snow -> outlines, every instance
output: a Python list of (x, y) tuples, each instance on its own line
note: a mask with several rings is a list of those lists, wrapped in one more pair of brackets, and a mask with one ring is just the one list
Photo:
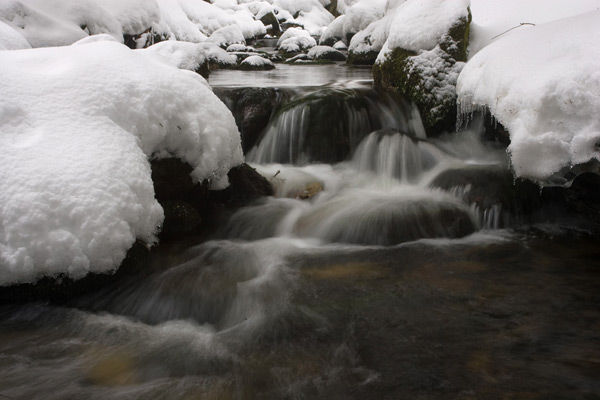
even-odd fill
[(525, 26), (502, 35), (476, 54), (466, 65), (459, 77), (457, 87), (459, 102), (463, 112), (479, 107), (487, 107), (498, 121), (509, 130), (511, 137), (509, 150), (514, 171), (517, 176), (529, 178), (543, 183), (563, 168), (600, 158), (598, 147), (600, 140), (600, 64), (600, 11), (593, 11), (585, 14), (535, 26)]
[(62, 0), (3, 0), (0, 4), (0, 20), (18, 31), (29, 43), (33, 47), (41, 47), (69, 45), (91, 34), (108, 33), (123, 41), (121, 24), (96, 2), (89, 0), (83, 0), (75, 2), (70, 2)]
[(343, 34), (342, 38), (345, 38), (349, 34), (354, 34), (366, 28), (371, 23), (381, 19), (384, 15), (387, 4), (387, 0), (361, 0), (354, 4), (347, 10), (343, 23)]
[(388, 49), (400, 48), (413, 51), (424, 50), (431, 50), (438, 44), (440, 40), (460, 18), (467, 18), (470, 0), (409, 0), (396, 8), (390, 27), (388, 35)]
[[(207, 58), (204, 51), (203, 45), (194, 43), (173, 41), (164, 41), (153, 45), (143, 50), (144, 55), (149, 55), (159, 61), (177, 68), (193, 71), (197, 71), (201, 66), (207, 62)], [(208, 82), (204, 81), (205, 85), (208, 86)]]
[(277, 46), (280, 49), (287, 52), (297, 52), (303, 50), (308, 49), (317, 45), (316, 41), (310, 34), (310, 33), (300, 28), (289, 28), (282, 34), (278, 41)]
[(274, 68), (275, 67), (273, 63), (269, 60), (262, 57), (261, 56), (253, 55), (254, 56), (250, 56), (243, 60), (241, 64), (243, 64), (255, 67), (270, 67)]
[(216, 189), (225, 186), (229, 169), (242, 162), (240, 139), (234, 119), (223, 103), (208, 89), (203, 78), (192, 72), (178, 69), (157, 60), (158, 51), (149, 49), (133, 51), (121, 44), (107, 40), (74, 46), (1, 52), (0, 75), (0, 146), (3, 150), (0, 165), (0, 284), (35, 281), (41, 277), (63, 274), (79, 279), (90, 272), (109, 272), (118, 267), (136, 238), (152, 244), (163, 218), (162, 209), (155, 199), (148, 158), (177, 156), (193, 166), (192, 177), (196, 180), (210, 179)]
[(10, 26), (0, 21), (0, 50), (14, 50), (31, 48), (31, 47), (25, 38), (14, 29)]
[(237, 25), (231, 25), (224, 27), (217, 30), (206, 40), (213, 43), (223, 48), (227, 48), (231, 44), (245, 44), (244, 36), (240, 29)]
[(158, 23), (160, 19), (160, 8), (155, 0), (95, 0), (95, 2), (103, 8), (119, 22), (121, 26), (123, 34), (132, 35), (137, 35), (151, 28), (153, 24)]
[(522, 23), (528, 23), (539, 24), (584, 13), (590, 11), (600, 9), (600, 0), (594, 0), (544, 0), (471, 0), (471, 10), (473, 17), (471, 28), (469, 51), (471, 57), (484, 47), (491, 43), (493, 38), (512, 28), (517, 27)]

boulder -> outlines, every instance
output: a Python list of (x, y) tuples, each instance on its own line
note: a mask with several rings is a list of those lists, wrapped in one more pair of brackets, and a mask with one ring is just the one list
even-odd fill
[(273, 12), (269, 12), (260, 18), (260, 20), (266, 27), (270, 26), (271, 27), (267, 29), (267, 34), (274, 36), (279, 36), (282, 32), (279, 22)]
[(436, 136), (444, 132), (451, 132), (455, 130), (456, 122), (456, 81), (467, 57), (469, 30), (471, 15), (469, 10), (468, 17), (460, 18), (439, 41), (437, 46), (431, 50), (416, 52), (400, 48), (393, 49), (387, 54), (382, 62), (374, 65), (373, 70), (375, 85), (395, 88), (416, 104), (420, 112), (427, 134), (431, 136)]
[(232, 112), (241, 135), (242, 148), (246, 154), (256, 143), (261, 134), (266, 127), (273, 112), (277, 105), (278, 92), (273, 88), (248, 87), (231, 89), (216, 88), (215, 92), (228, 106)]

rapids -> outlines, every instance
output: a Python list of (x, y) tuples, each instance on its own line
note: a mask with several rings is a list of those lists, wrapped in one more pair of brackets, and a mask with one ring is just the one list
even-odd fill
[(599, 398), (598, 361), (600, 354), (598, 242), (554, 197), (527, 182), (513, 181), (505, 150), (481, 140), (483, 125), (475, 119), (463, 131), (427, 139), (416, 108), (398, 96), (373, 89), (369, 70), (339, 66), (278, 66), (276, 70), (262, 72), (216, 71), (209, 80), (225, 103), (233, 107), (232, 90), (249, 87), (274, 87), (278, 94), (267, 125), (247, 155), (247, 161), (274, 185), (275, 195), (224, 216), (210, 240), (197, 243), (167, 243), (154, 250), (146, 273), (62, 305), (35, 303), (0, 306), (0, 397), (12, 399), (535, 399)]

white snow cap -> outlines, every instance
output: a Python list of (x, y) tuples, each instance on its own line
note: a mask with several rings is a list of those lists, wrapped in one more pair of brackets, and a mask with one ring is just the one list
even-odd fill
[(118, 268), (136, 238), (152, 244), (163, 217), (162, 209), (155, 199), (148, 158), (176, 156), (193, 166), (192, 177), (197, 180), (210, 179), (218, 188), (225, 185), (229, 169), (243, 160), (238, 131), (231, 113), (205, 85), (205, 81), (196, 73), (178, 69), (160, 62), (149, 50), (132, 51), (120, 43), (105, 41), (67, 47), (11, 51), (3, 51), (0, 66), (0, 147), (3, 151), (0, 163), (0, 284), (31, 282), (43, 277), (64, 274), (78, 279), (90, 272), (105, 272)]
[(525, 26), (505, 34), (480, 51), (467, 63), (458, 79), (457, 88), (461, 110), (467, 112), (475, 107), (484, 106), (509, 130), (511, 137), (510, 153), (514, 170), (517, 176), (529, 178), (543, 182), (564, 167), (600, 158), (599, 146), (600, 140), (600, 48), (600, 10), (533, 27)]
[(244, 64), (249, 65), (255, 67), (274, 67), (274, 66), (273, 62), (263, 57), (257, 55), (253, 55), (248, 57), (243, 60), (241, 64)]
[(400, 48), (413, 51), (424, 50), (432, 50), (439, 42), (441, 38), (460, 18), (467, 17), (470, 0), (409, 0), (396, 8), (390, 27), (387, 45), (389, 49)]

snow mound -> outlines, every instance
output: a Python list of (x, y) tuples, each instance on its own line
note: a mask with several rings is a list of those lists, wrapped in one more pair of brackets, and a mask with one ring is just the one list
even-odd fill
[(487, 107), (498, 121), (509, 130), (511, 137), (509, 150), (515, 175), (544, 182), (563, 168), (600, 158), (599, 146), (600, 142), (600, 41), (600, 10), (532, 27), (528, 26), (512, 31), (497, 39), (474, 56), (465, 66), (458, 79), (457, 87), (461, 112), (468, 112), (477, 107)]
[(25, 38), (14, 29), (10, 26), (1, 21), (0, 22), (0, 50), (14, 50), (31, 48), (31, 47)]
[(432, 50), (439, 42), (442, 36), (446, 34), (456, 21), (468, 15), (469, 0), (408, 0), (397, 8), (392, 19), (388, 36), (387, 48), (391, 49), (400, 48), (413, 51), (424, 50)]
[[(159, 61), (177, 68), (193, 71), (197, 71), (208, 61), (202, 44), (173, 41), (160, 42), (142, 50), (144, 54), (153, 56)], [(205, 80), (204, 82), (208, 87), (208, 84)]]
[(0, 146), (3, 150), (0, 165), (0, 284), (31, 282), (43, 277), (64, 274), (78, 279), (90, 272), (108, 272), (118, 267), (137, 238), (149, 244), (154, 242), (163, 217), (162, 209), (155, 199), (148, 158), (176, 156), (193, 166), (192, 177), (197, 180), (210, 179), (217, 188), (226, 185), (228, 169), (242, 162), (240, 138), (232, 115), (209, 89), (200, 75), (161, 63), (150, 50), (132, 51), (122, 44), (104, 41), (76, 46), (3, 52), (0, 67)]
[(281, 50), (288, 52), (296, 52), (308, 49), (317, 45), (316, 40), (311, 36), (309, 32), (300, 28), (289, 28), (282, 34), (278, 41), (277, 46)]
[(214, 43), (220, 47), (225, 48), (232, 44), (241, 44), (245, 45), (245, 41), (244, 36), (240, 29), (237, 25), (231, 25), (219, 29), (212, 34), (207, 40), (208, 41)]

